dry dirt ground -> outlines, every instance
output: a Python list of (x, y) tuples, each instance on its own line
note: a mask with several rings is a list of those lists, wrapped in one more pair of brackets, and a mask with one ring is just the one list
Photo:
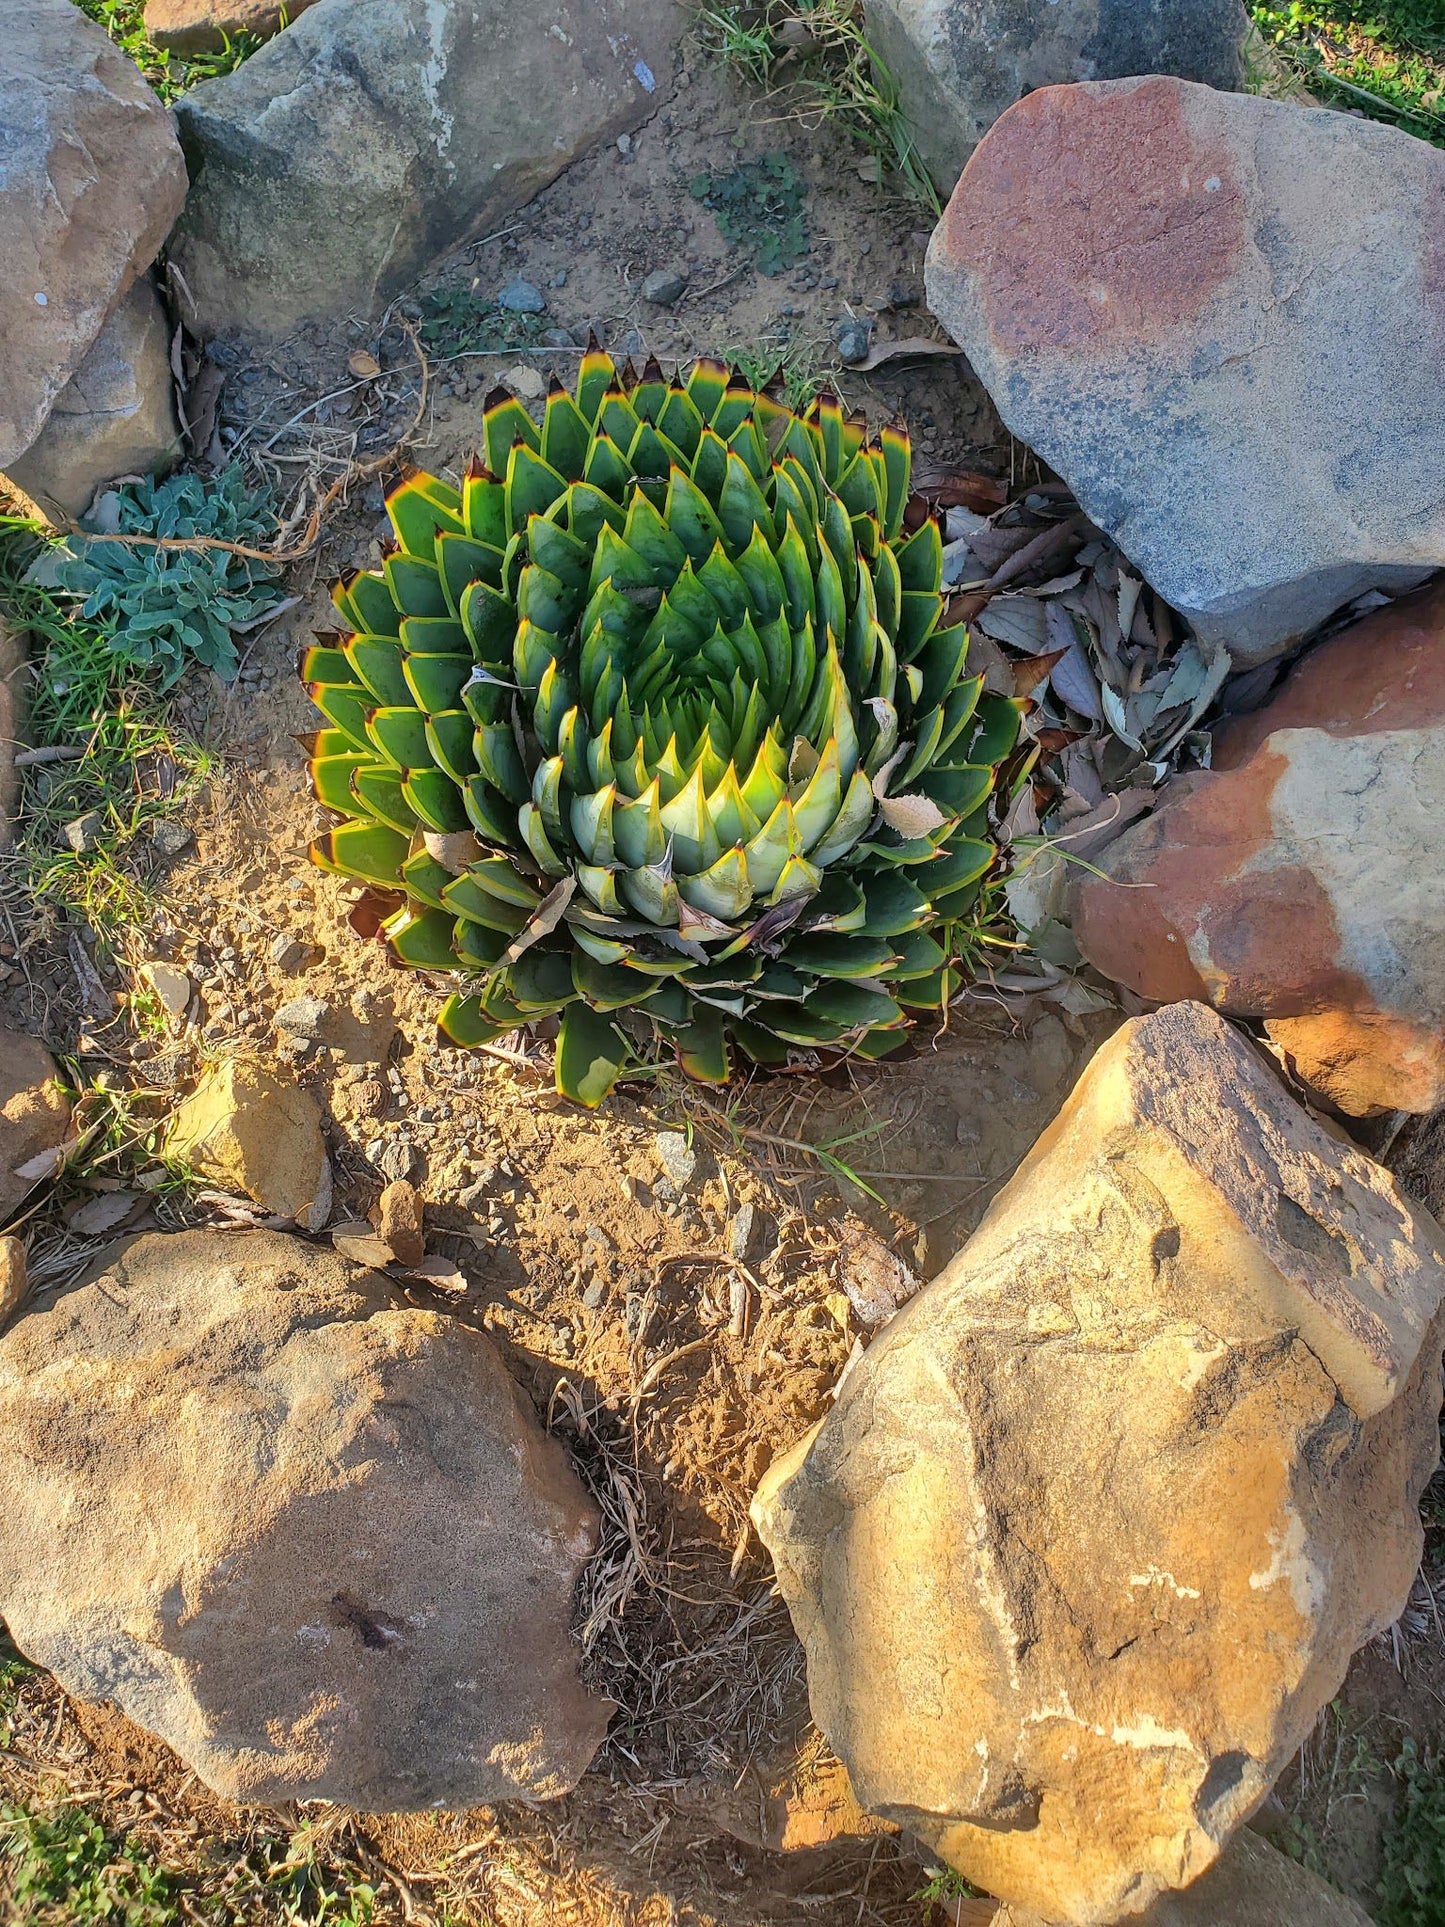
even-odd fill
[[(180, 718), (221, 754), (215, 779), (188, 819), (195, 843), (167, 866), (137, 852), (154, 907), (114, 953), (93, 950), (98, 987), (43, 913), (31, 916), (19, 983), (0, 996), (3, 1020), (39, 1032), (85, 1076), (128, 1087), (141, 1131), (209, 1058), (238, 1050), (287, 1064), (323, 1105), (338, 1178), (337, 1217), (362, 1216), (386, 1179), (407, 1174), (426, 1194), (429, 1240), (466, 1281), (441, 1302), (492, 1331), (544, 1419), (567, 1438), (606, 1515), (604, 1545), (576, 1611), (589, 1674), (621, 1707), (604, 1751), (573, 1797), (549, 1807), (416, 1819), (240, 1811), (214, 1799), (163, 1749), (110, 1711), (72, 1707), (41, 1674), (24, 1679), (0, 1776), (0, 1800), (79, 1799), (139, 1851), (214, 1896), (248, 1857), (300, 1856), (321, 1882), (370, 1881), (379, 1921), (758, 1926), (771, 1922), (936, 1927), (989, 1912), (919, 1897), (929, 1871), (904, 1840), (882, 1830), (829, 1840), (850, 1818), (836, 1769), (808, 1722), (802, 1661), (746, 1509), (767, 1460), (824, 1413), (841, 1370), (868, 1332), (850, 1297), (905, 1267), (925, 1278), (947, 1261), (1119, 1015), (1075, 1019), (1048, 1002), (982, 996), (896, 1065), (771, 1079), (719, 1094), (667, 1077), (626, 1087), (599, 1116), (581, 1115), (553, 1096), (545, 1037), (467, 1056), (434, 1044), (438, 986), (398, 970), (348, 926), (349, 891), (309, 866), (306, 845), (323, 821), (306, 788), (300, 738), (317, 720), (291, 670), (296, 649), (329, 621), (328, 579), (370, 560), (383, 529), (378, 480), (350, 490), (286, 585), (297, 604), (254, 641), (243, 680), (231, 692), (197, 679), (180, 696)], [(883, 338), (935, 333), (919, 303), (928, 214), (860, 177), (861, 154), (836, 126), (805, 127), (689, 53), (682, 87), (646, 128), (575, 167), (494, 239), (467, 249), (419, 292), (415, 319), (434, 314), (436, 290), (492, 292), (520, 273), (547, 292), (547, 326), (670, 358), (738, 346), (795, 368), (827, 364), (839, 321), (871, 311)], [(416, 345), (395, 319), (305, 334), (264, 352), (230, 344), (220, 418), (272, 475), (297, 516), (348, 466), (389, 447), (419, 407)], [(949, 356), (839, 377), (850, 404), (910, 420), (921, 458), (1020, 476), (1023, 462), (962, 362)], [(783, 151), (806, 182), (811, 252), (790, 276), (762, 277), (688, 190), (693, 176)], [(1398, 1651), (1362, 1654), (1344, 1694), (1341, 1730), (1367, 1729), (1384, 1759), (1406, 1728), (1431, 1745), (1445, 1737), (1441, 1620), (1426, 1596)], [(1325, 1728), (1263, 1822), (1300, 1837), (1343, 1885), (1368, 1893), (1384, 1811), (1381, 1793), (1329, 1777)], [(408, 459), (455, 476), (472, 450), (484, 391), (516, 365), (569, 373), (576, 350), (467, 353), (431, 330), (428, 384)], [(32, 1226), (32, 1259), (44, 1289), (58, 1288), (101, 1248), (65, 1223), (82, 1191), (71, 1184)], [(141, 963), (169, 960), (197, 984), (191, 1023), (167, 1023), (138, 995)], [(228, 1209), (169, 1188), (137, 1192), (126, 1226), (225, 1221)], [(327, 1004), (317, 1040), (300, 1047), (272, 1018), (301, 993)], [(686, 265), (690, 292), (672, 311), (642, 302), (645, 275)], [(1441, 1178), (1420, 1132), (1401, 1168), (1423, 1194)], [(283, 973), (270, 954), (280, 933), (315, 947), (303, 969)], [(234, 1919), (254, 1916), (236, 1884)]]

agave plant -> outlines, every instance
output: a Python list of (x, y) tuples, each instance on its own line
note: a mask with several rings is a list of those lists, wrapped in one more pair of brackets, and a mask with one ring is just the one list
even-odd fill
[(311, 775), (318, 799), (344, 817), (312, 849), (320, 866), (397, 895), (382, 930), (402, 963), (462, 974), (439, 1022), (451, 1042), (471, 1046), (558, 1012), (557, 1088), (594, 1106), (638, 1051), (663, 1039), (693, 1076), (723, 1081), (734, 1046), (757, 1063), (783, 1062), (793, 1048), (839, 1046), (876, 1058), (902, 1042), (915, 1012), (938, 1011), (958, 986), (984, 917), (981, 894), (996, 856), (987, 817), (999, 765), (1015, 745), (1019, 711), (966, 674), (967, 632), (943, 608), (939, 523), (911, 493), (907, 433), (888, 427), (876, 441), (826, 393), (801, 417), (711, 359), (670, 383), (656, 364), (621, 371), (594, 345), (582, 360), (575, 397), (554, 381), (540, 426), (501, 389), (484, 405), (484, 447), (459, 489), (417, 473), (388, 498), (397, 545), (382, 567), (339, 584), (333, 598), (351, 634), (309, 649), (301, 672), (328, 724), (313, 741)]

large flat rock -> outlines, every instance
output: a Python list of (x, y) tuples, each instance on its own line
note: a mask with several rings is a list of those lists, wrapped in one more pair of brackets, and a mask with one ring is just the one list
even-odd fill
[(498, 0), (321, 0), (232, 74), (192, 89), (177, 108), (195, 183), (173, 249), (195, 301), (193, 323), (202, 335), (227, 330), (279, 335), (304, 318), (375, 311), (445, 251), (490, 229), (595, 142), (634, 126), (652, 112), (670, 86), (673, 40), (681, 22), (671, 0), (548, 0), (539, 8)]
[(1244, 664), (1277, 656), (1368, 586), (1409, 587), (1445, 561), (1445, 411), (1439, 403), (1445, 352), (1445, 152), (1371, 120), (1156, 77), (1041, 89), (1004, 114), (971, 159), (929, 248), (927, 283), (931, 305), (974, 364), (1010, 429), (1053, 466), (1160, 593)]
[(1105, 1927), (1201, 1877), (1266, 1793), (1343, 1680), (1352, 1652), (1402, 1610), (1421, 1556), (1418, 1498), (1439, 1456), (1445, 1237), (1379, 1167), (1312, 1121), (1250, 1046), (1204, 1005), (1181, 1004), (1126, 1025), (1101, 1049), (1071, 1097), (953, 1263), (891, 1321), (845, 1377), (830, 1415), (767, 1473), (752, 1509), (807, 1655), (811, 1707), (863, 1805), (922, 1837), (977, 1886), (1044, 1920)]
[(598, 1517), (558, 1444), (546, 1436), (484, 1333), (394, 1300), (381, 1277), (352, 1271), (332, 1252), (275, 1234), (196, 1232), (134, 1239), (87, 1281), (21, 1315), (0, 1337), (0, 1606), (15, 1643), (80, 1699), (104, 1699), (171, 1745), (216, 1792), (245, 1803), (323, 1798), (368, 1810), (414, 1810), (565, 1793), (592, 1760), (612, 1709), (583, 1689), (568, 1621), (576, 1579), (595, 1542)]
[(6, 467), (34, 442), (54, 401), (78, 369), (127, 287), (152, 263), (182, 206), (187, 174), (170, 113), (146, 85), (134, 64), (69, 0), (29, 0), (6, 11), (0, 42), (0, 262), (0, 468)]

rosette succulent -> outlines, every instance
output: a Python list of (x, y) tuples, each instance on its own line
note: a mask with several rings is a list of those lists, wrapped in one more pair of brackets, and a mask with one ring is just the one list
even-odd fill
[(388, 498), (397, 545), (382, 567), (339, 584), (334, 600), (350, 634), (311, 648), (301, 672), (328, 724), (313, 741), (311, 774), (317, 798), (343, 817), (313, 848), (320, 866), (396, 895), (382, 930), (402, 963), (461, 975), (439, 1021), (451, 1042), (470, 1046), (560, 1012), (556, 1073), (561, 1092), (596, 1105), (639, 1052), (663, 1040), (693, 1076), (723, 1081), (734, 1049), (760, 1064), (783, 1062), (794, 1048), (838, 1047), (876, 1058), (902, 1042), (914, 1013), (940, 1010), (965, 975), (985, 914), (991, 792), (1018, 733), (1018, 709), (967, 674), (968, 633), (944, 609), (939, 522), (911, 491), (907, 433), (887, 427), (876, 440), (827, 393), (801, 416), (711, 359), (669, 382), (655, 363), (620, 371), (595, 345), (582, 360), (575, 396), (554, 381), (539, 425), (503, 390), (485, 404), (482, 449), (459, 488), (417, 473)]

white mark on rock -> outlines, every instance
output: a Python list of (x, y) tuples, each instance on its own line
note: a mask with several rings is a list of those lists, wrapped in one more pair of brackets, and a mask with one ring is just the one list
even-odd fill
[(1222, 186), (1222, 182), (1219, 176), (1210, 176), (1204, 183), (1205, 191), (1209, 193), (1214, 193), (1219, 191)]
[(1303, 1521), (1293, 1509), (1288, 1509), (1284, 1532), (1272, 1531), (1267, 1534), (1272, 1553), (1269, 1565), (1249, 1575), (1249, 1585), (1252, 1590), (1263, 1590), (1284, 1581), (1288, 1583), (1293, 1603), (1302, 1617), (1312, 1619), (1317, 1608), (1321, 1589), (1321, 1575), (1307, 1555), (1307, 1540)]
[(1144, 1714), (1131, 1726), (1114, 1725), (1110, 1736), (1116, 1744), (1125, 1745), (1138, 1750), (1170, 1749), (1198, 1753), (1198, 1749), (1189, 1734), (1182, 1729), (1165, 1727), (1151, 1714)]
[(37, 291), (34, 296), (35, 305), (42, 307), (48, 306), (48, 295), (42, 291)]
[(1168, 1587), (1180, 1599), (1198, 1599), (1202, 1596), (1199, 1589), (1182, 1585), (1176, 1580), (1173, 1574), (1151, 1564), (1143, 1573), (1131, 1575), (1128, 1582), (1131, 1589), (1152, 1586)]

